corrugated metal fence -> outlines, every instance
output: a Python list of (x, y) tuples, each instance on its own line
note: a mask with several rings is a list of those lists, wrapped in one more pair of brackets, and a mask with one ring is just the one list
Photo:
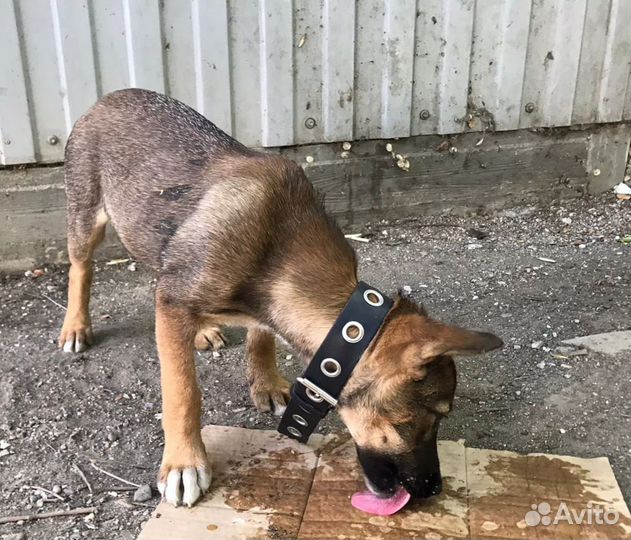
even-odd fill
[(500, 130), (631, 120), (631, 4), (630, 0), (233, 0), (0, 0), (0, 164), (60, 161), (71, 124), (102, 94), (131, 85), (165, 92), (189, 104), (244, 143), (255, 146), (271, 146), (496, 129)]

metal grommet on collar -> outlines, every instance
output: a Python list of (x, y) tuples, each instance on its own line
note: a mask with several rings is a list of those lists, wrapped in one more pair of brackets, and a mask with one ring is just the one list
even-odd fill
[(302, 433), (296, 428), (292, 426), (288, 426), (290, 427), (287, 427), (287, 431), (292, 435), (296, 437), (302, 437)]
[(341, 372), (341, 367), (340, 363), (336, 360), (332, 358), (326, 358), (320, 363), (320, 368), (322, 372), (325, 376), (333, 378), (338, 376)]
[(309, 424), (308, 423), (301, 415), (297, 414), (293, 414), (292, 417), (293, 420), (298, 424), (305, 427)]
[[(374, 307), (378, 307), (384, 304), (384, 300), (383, 295), (379, 292), (373, 289), (367, 289), (363, 294), (364, 301), (370, 305)], [(375, 297), (377, 299), (372, 301), (371, 296)]]
[[(359, 322), (355, 321), (350, 321), (343, 326), (342, 333), (342, 338), (349, 343), (355, 343), (360, 342), (364, 335), (364, 328)], [(349, 330), (354, 328), (357, 330), (357, 335), (354, 337), (350, 337)]]

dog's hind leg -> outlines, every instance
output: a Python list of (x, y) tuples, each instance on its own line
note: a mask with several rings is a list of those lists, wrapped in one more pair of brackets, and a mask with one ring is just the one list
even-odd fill
[(195, 349), (201, 351), (210, 349), (212, 348), (215, 352), (226, 345), (225, 337), (218, 326), (212, 325), (204, 327), (197, 332), (194, 343)]
[(108, 220), (103, 204), (97, 178), (89, 173), (81, 180), (77, 175), (77, 168), (70, 164), (66, 168), (66, 190), (68, 202), (68, 253), (70, 262), (68, 290), (68, 306), (62, 329), (57, 343), (66, 352), (83, 352), (93, 340), (89, 310), (90, 289), (92, 280), (92, 256), (96, 247), (100, 244), (104, 237), (106, 224)]
[(275, 415), (283, 415), (289, 398), (290, 385), (277, 370), (276, 360), (275, 339), (272, 333), (257, 327), (248, 328), (247, 339), (247, 359), (248, 363), (247, 374), (251, 397), (254, 404), (259, 411), (267, 412), (273, 410)]

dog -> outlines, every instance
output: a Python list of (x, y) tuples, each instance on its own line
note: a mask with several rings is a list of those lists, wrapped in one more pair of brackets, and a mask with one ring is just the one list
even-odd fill
[[(322, 200), (297, 164), (278, 156), (247, 149), (188, 106), (169, 97), (142, 89), (125, 89), (105, 95), (75, 123), (65, 150), (65, 183), (67, 196), (69, 276), (68, 307), (58, 344), (66, 352), (82, 352), (93, 342), (89, 308), (93, 252), (104, 236), (107, 221), (112, 224), (128, 253), (157, 273), (155, 297), (155, 332), (160, 363), (165, 445), (157, 482), (164, 499), (174, 505), (193, 505), (211, 486), (211, 470), (200, 434), (201, 394), (196, 380), (194, 349), (222, 346), (221, 324), (247, 327), (247, 375), (251, 397), (258, 410), (283, 413), (291, 388), (276, 367), (275, 335), (281, 336), (307, 361), (318, 348), (358, 283), (356, 255), (339, 228), (326, 213)], [(401, 484), (415, 497), (427, 497), (441, 492), (441, 480), (436, 438), (440, 420), (450, 412), (456, 385), (456, 371), (452, 355), (481, 353), (502, 347), (502, 341), (493, 334), (466, 330), (437, 322), (411, 300), (397, 296), (381, 328), (354, 370), (339, 399), (337, 409), (354, 440), (368, 487), (377, 494), (389, 497)]]

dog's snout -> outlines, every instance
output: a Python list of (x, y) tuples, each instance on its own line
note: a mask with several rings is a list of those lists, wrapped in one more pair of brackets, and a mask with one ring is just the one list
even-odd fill
[(442, 491), (442, 487), (443, 487), (441, 475), (439, 473), (429, 474), (428, 478), (423, 479), (429, 494), (428, 496), (432, 496), (440, 494)]
[(443, 486), (442, 479), (440, 473), (431, 473), (423, 476), (412, 478), (403, 479), (402, 483), (409, 493), (416, 498), (426, 498), (440, 494)]

